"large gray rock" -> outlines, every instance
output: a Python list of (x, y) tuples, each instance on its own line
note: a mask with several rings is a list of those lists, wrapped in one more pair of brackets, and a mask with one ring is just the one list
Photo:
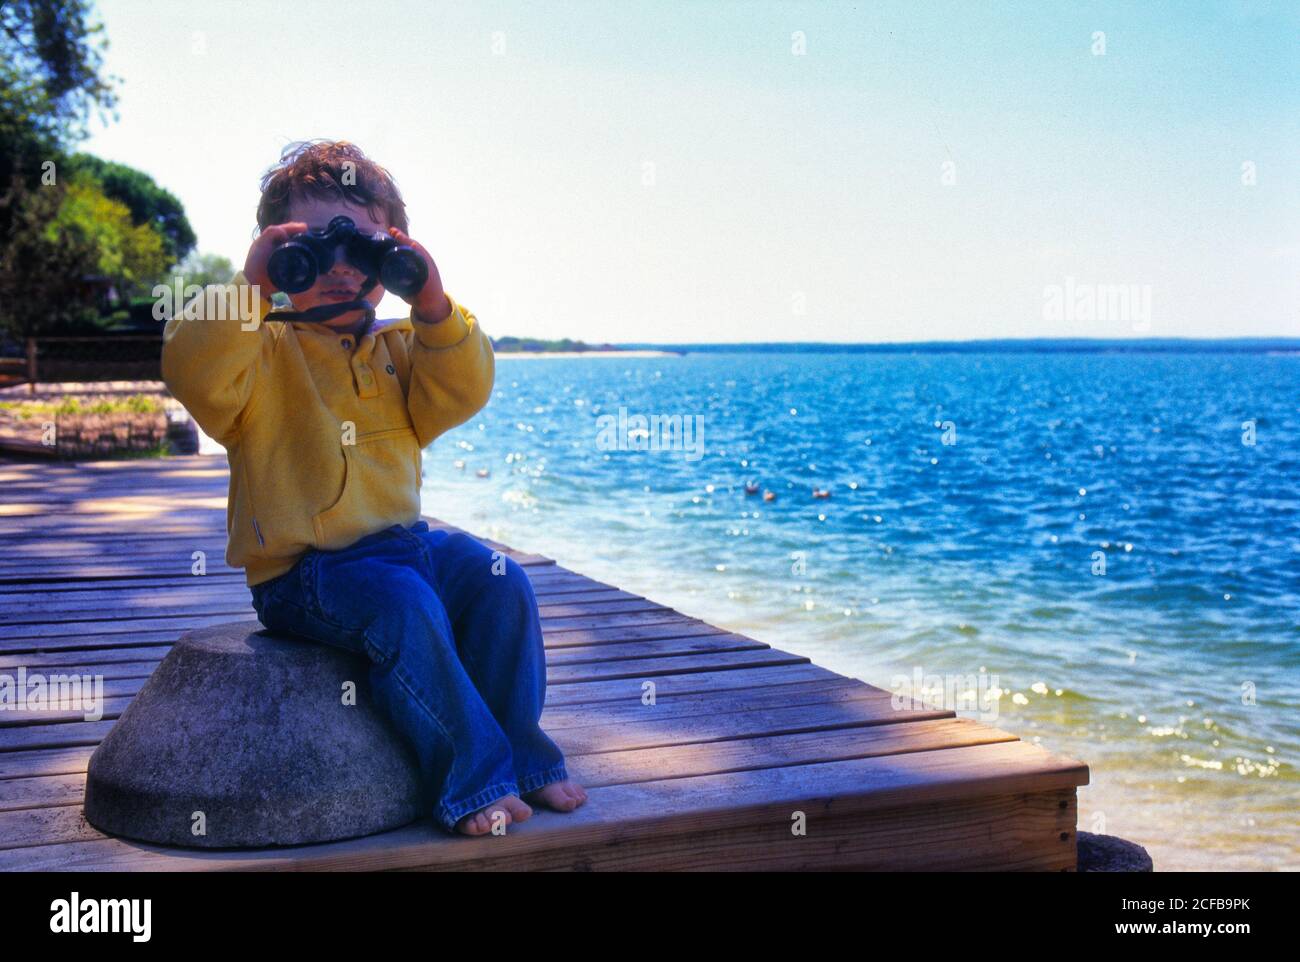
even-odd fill
[(1113, 836), (1077, 831), (1078, 872), (1153, 872), (1153, 862), (1145, 848), (1135, 843)]
[[(173, 646), (90, 759), (85, 797), (85, 818), (103, 832), (163, 844), (208, 848), (301, 844), (373, 834), (412, 822), (430, 810), (413, 755), (372, 704), (366, 658), (314, 642), (271, 634), (253, 620), (189, 631)], [(355, 706), (344, 704), (346, 682), (356, 684)], [(207, 834), (194, 833), (200, 823)]]

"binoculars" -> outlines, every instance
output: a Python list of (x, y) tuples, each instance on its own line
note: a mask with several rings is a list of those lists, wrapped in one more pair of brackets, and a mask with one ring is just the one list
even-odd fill
[(359, 232), (351, 218), (341, 215), (333, 218), (325, 230), (312, 230), (292, 236), (272, 252), (267, 264), (268, 276), (277, 289), (290, 294), (307, 290), (315, 284), (320, 274), (328, 272), (335, 264), (336, 250), (342, 244), (346, 260), (370, 279), (377, 280), (388, 290), (402, 297), (414, 296), (423, 288), (428, 276), (427, 265), (419, 253), (409, 246), (400, 245), (391, 237), (381, 232), (366, 234)]

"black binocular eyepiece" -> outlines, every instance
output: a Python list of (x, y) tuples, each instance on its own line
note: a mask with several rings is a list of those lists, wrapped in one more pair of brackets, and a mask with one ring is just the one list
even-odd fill
[(380, 232), (366, 234), (359, 232), (350, 217), (339, 215), (332, 219), (326, 229), (295, 234), (273, 251), (267, 263), (268, 276), (277, 289), (290, 294), (302, 292), (312, 287), (320, 275), (329, 271), (334, 265), (337, 248), (342, 244), (346, 260), (370, 279), (378, 281), (388, 290), (402, 297), (412, 297), (423, 288), (428, 276), (427, 265), (418, 252), (411, 247), (398, 244), (392, 237)]

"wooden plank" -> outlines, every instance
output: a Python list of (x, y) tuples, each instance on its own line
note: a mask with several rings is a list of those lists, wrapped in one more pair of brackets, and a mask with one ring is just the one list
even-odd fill
[[(196, 539), (225, 542), (226, 538), (225, 498), (214, 495), (208, 498), (214, 506), (204, 511), (178, 510), (176, 506), (138, 499), (120, 499), (104, 502), (104, 511), (97, 513), (78, 513), (85, 502), (77, 502), (60, 513), (60, 525), (52, 530), (48, 521), (49, 509), (0, 503), (0, 517), (6, 517), (5, 528), (0, 533), (0, 546), (36, 551), (53, 542), (68, 544), (78, 542), (108, 553), (119, 551), (122, 545), (151, 543), (160, 547), (168, 545), (177, 547)], [(470, 535), (484, 544), (512, 555), (531, 555), (486, 537), (478, 537), (432, 517), (422, 516), (431, 529)], [(134, 525), (149, 517), (147, 530), (123, 528), (123, 524)]]
[[(745, 692), (716, 692), (665, 699), (652, 706), (605, 707), (598, 717), (583, 708), (556, 707), (545, 710), (542, 723), (571, 753), (582, 754), (769, 734), (784, 734), (896, 721), (900, 713), (912, 719), (954, 717), (952, 710), (912, 708), (897, 712), (890, 705), (891, 693), (846, 679), (778, 686), (775, 690), (761, 686)], [(38, 775), (83, 772), (95, 745), (81, 745), (63, 748), (0, 752), (0, 779), (19, 779)], [(721, 734), (716, 734), (717, 719), (728, 719)]]
[[(193, 586), (199, 576), (158, 573), (144, 578), (125, 577), (91, 580), (69, 579), (22, 583), (0, 581), (0, 606), (8, 604), (8, 599), (18, 597), (46, 598), (52, 602), (62, 597), (78, 598), (91, 597), (101, 592), (122, 590), (140, 592)], [(245, 586), (244, 575), (231, 569), (220, 572), (210, 571), (202, 577), (206, 584)]]
[[(154, 615), (124, 619), (107, 618), (58, 621), (45, 624), (15, 624), (4, 626), (5, 641), (10, 642), (39, 639), (75, 638), (89, 631), (130, 633), (135, 631), (157, 629), (163, 624), (174, 625), (178, 632), (194, 628), (235, 621), (256, 620), (250, 602), (245, 608), (213, 606), (215, 611), (190, 615), (179, 613), (169, 614), (162, 611)], [(657, 606), (638, 610), (609, 613), (587, 613), (552, 616), (542, 612), (543, 625), (553, 631), (580, 630), (589, 628), (660, 624), (681, 616), (672, 609)], [(0, 643), (0, 650), (10, 650), (20, 646)]]
[[(251, 603), (250, 591), (245, 585), (192, 583), (171, 588), (150, 588), (133, 590), (102, 590), (86, 596), (49, 595), (20, 597), (11, 599), (0, 598), (0, 614), (15, 621), (27, 621), (43, 612), (56, 612), (65, 617), (77, 613), (102, 611), (106, 604), (125, 613), (122, 617), (129, 617), (136, 607), (149, 611), (164, 599), (182, 610), (194, 604)], [(612, 587), (576, 582), (545, 581), (532, 587), (540, 606), (603, 604), (613, 602), (634, 602), (662, 607), (640, 595)]]
[[(574, 665), (547, 664), (547, 685), (581, 684), (614, 679), (636, 679), (640, 683), (661, 677), (775, 666), (808, 664), (807, 658), (761, 646), (736, 650), (696, 651), (673, 655), (658, 654), (654, 657), (586, 659)], [(72, 694), (39, 709), (7, 709), (0, 712), (0, 729), (17, 726), (82, 720), (89, 711), (103, 712), (101, 717), (116, 717), (145, 683), (154, 665), (136, 668), (135, 673), (109, 678), (95, 673), (92, 690), (87, 691), (80, 683)], [(58, 675), (70, 675), (74, 673), (59, 671)]]
[[(698, 745), (674, 745), (620, 753), (572, 754), (569, 764), (572, 775), (589, 789), (625, 784), (869, 757), (1014, 741), (1015, 736), (958, 718), (901, 724), (710, 743), (703, 752)], [(84, 772), (0, 781), (0, 813), (25, 811), (56, 806), (80, 807), (84, 796)], [(103, 837), (78, 819), (75, 826), (86, 835), (48, 835), (50, 824), (43, 813), (0, 820), (0, 847), (71, 841), (86, 837)]]
[(19, 667), (25, 667), (30, 671), (40, 671), (45, 672), (55, 670), (74, 673), (95, 673), (101, 670), (111, 677), (123, 663), (146, 661), (156, 665), (173, 646), (169, 643), (131, 648), (109, 648), (96, 651), (32, 652), (20, 655), (12, 654), (0, 655), (0, 672), (12, 673)]
[[(650, 642), (614, 640), (586, 646), (571, 646), (548, 653), (547, 664), (562, 665), (598, 664), (621, 660), (671, 657), (706, 652), (734, 652), (767, 649), (771, 646), (742, 635), (719, 632), (713, 634), (661, 640)], [(31, 673), (90, 675), (111, 679), (140, 676), (151, 672), (170, 649), (172, 645), (159, 645), (141, 649), (107, 649), (104, 654), (87, 659), (84, 652), (31, 653), (26, 656), (0, 656), (0, 670), (11, 673), (21, 666)], [(0, 709), (0, 721), (5, 713)]]
[[(100, 630), (80, 635), (74, 634), (54, 638), (34, 636), (16, 639), (0, 638), (0, 653), (13, 657), (34, 651), (51, 652), (60, 651), (103, 650), (173, 641), (191, 625), (160, 626), (146, 630), (112, 630), (112, 623), (105, 622)], [(615, 625), (573, 629), (555, 630), (544, 623), (543, 628), (547, 649), (587, 645), (606, 641), (666, 639), (695, 635), (723, 633), (722, 629), (683, 615), (678, 615), (648, 624), (627, 626)], [(245, 620), (256, 623), (254, 618), (215, 619), (216, 623)]]
[[(598, 725), (612, 732), (624, 725), (639, 725), (646, 733), (636, 739), (636, 746), (648, 746), (647, 738), (663, 738), (653, 733), (655, 725), (670, 725), (680, 720), (708, 718), (722, 714), (738, 715), (767, 708), (825, 706), (835, 719), (843, 702), (866, 698), (877, 698), (888, 693), (853, 680), (838, 676), (775, 686), (757, 685), (735, 691), (720, 689), (660, 698), (651, 706), (635, 703), (583, 703), (549, 706), (542, 713), (542, 726), (552, 734), (566, 728), (582, 728)], [(0, 780), (66, 771), (85, 771), (85, 760), (80, 768), (59, 768), (60, 759), (72, 758), (83, 752), (88, 760), (111, 723), (78, 723), (74, 738), (71, 725), (51, 725), (43, 729), (17, 730), (24, 736), (60, 731), (65, 737), (63, 748), (28, 748), (13, 741), (13, 732), (0, 733)], [(922, 710), (923, 718), (948, 718), (954, 712)]]
[(160, 626), (146, 631), (126, 632), (90, 632), (79, 636), (73, 635), (58, 639), (52, 639), (36, 636), (23, 639), (10, 639), (0, 636), (0, 654), (7, 658), (19, 659), (25, 654), (36, 652), (79, 651), (106, 651), (174, 642), (181, 632), (175, 626)]
[[(715, 691), (664, 699), (653, 705), (605, 705), (597, 717), (583, 706), (546, 708), (541, 722), (553, 734), (569, 730), (562, 738), (579, 753), (649, 747), (685, 741), (702, 741), (896, 721), (900, 715), (914, 719), (953, 717), (953, 711), (938, 709), (893, 709), (889, 692), (848, 679), (830, 679), (768, 687), (760, 686), (742, 691)], [(0, 751), (0, 779), (83, 770), (94, 745), (83, 745), (64, 748)], [(727, 716), (734, 729), (717, 736), (708, 734), (714, 719)], [(81, 758), (80, 767), (48, 767), (67, 764), (69, 758)]]
[(670, 714), (666, 712), (642, 712), (641, 716), (623, 716), (618, 723), (588, 721), (584, 726), (552, 728), (552, 735), (574, 755), (622, 753), (688, 744), (712, 744), (775, 736), (788, 736), (886, 724), (952, 718), (955, 713), (942, 709), (913, 708), (893, 710), (889, 693), (857, 686), (833, 702), (823, 699), (805, 704), (781, 705), (764, 708), (737, 701), (728, 709), (723, 698), (714, 697), (715, 710), (707, 714)]
[[(719, 692), (738, 692), (751, 693), (761, 686), (781, 686), (820, 681), (847, 681), (843, 677), (812, 665), (793, 665), (751, 668), (655, 677), (592, 681), (550, 686), (547, 698), (547, 710), (569, 706), (589, 712), (597, 705), (602, 715), (612, 706), (641, 704), (647, 683), (654, 683), (657, 702), (689, 695)], [(1, 729), (0, 753), (7, 752), (58, 748), (98, 743), (112, 726), (113, 720), (99, 721), (72, 720), (64, 722), (14, 726)]]
[(1015, 871), (1058, 872), (1077, 870), (1076, 805), (1074, 791), (1001, 796), (929, 805), (911, 805), (878, 812), (824, 816), (815, 821), (815, 831), (800, 837), (775, 820), (735, 824), (694, 835), (648, 837), (629, 843), (620, 840), (600, 847), (584, 846), (520, 855), (507, 859), (489, 857), (427, 867), (399, 868), (394, 871), (745, 871), (790, 872), (817, 871), (892, 872)]
[[(164, 570), (155, 564), (133, 563), (112, 564), (108, 563), (85, 563), (72, 565), (61, 565), (54, 569), (43, 567), (33, 569), (29, 564), (0, 565), (0, 584), (13, 585), (61, 583), (71, 580), (115, 580), (128, 578), (145, 579), (156, 577)], [(189, 575), (192, 562), (187, 558), (184, 563), (176, 559), (164, 572), (171, 575)], [(221, 561), (215, 561), (211, 553), (208, 559), (208, 575), (236, 573)], [(36, 569), (41, 574), (32, 574)]]
[[(91, 552), (107, 557), (127, 555), (136, 548), (163, 557), (169, 552), (203, 547), (211, 555), (223, 556), (226, 546), (226, 533), (223, 516), (218, 523), (164, 524), (151, 520), (147, 527), (136, 531), (122, 529), (123, 518), (108, 518), (99, 526), (80, 526), (66, 524), (61, 520), (58, 528), (51, 528), (48, 520), (24, 526), (7, 519), (0, 537), (0, 547), (7, 557), (16, 551), (27, 556), (57, 556), (60, 551), (72, 553), (74, 557)], [(481, 543), (516, 558), (527, 558), (526, 564), (554, 564), (552, 558), (506, 546), (489, 538), (477, 537)], [(430, 523), (432, 530), (457, 530)]]
[[(640, 684), (651, 680), (657, 685), (662, 677), (679, 678), (686, 675), (808, 664), (808, 658), (766, 648), (732, 651), (698, 652), (650, 658), (603, 659), (572, 665), (547, 665), (547, 687), (582, 684), (621, 679), (634, 679)], [(92, 691), (84, 692), (80, 686), (71, 698), (62, 699), (46, 708), (0, 711), (0, 730), (10, 727), (79, 721), (90, 711), (103, 712), (102, 717), (117, 717), (146, 681), (151, 669), (130, 676), (96, 681)]]
[[(245, 575), (241, 572), (222, 566), (223, 570), (214, 570), (210, 558), (206, 575), (196, 576), (189, 572), (188, 557), (184, 572), (151, 568), (132, 574), (107, 574), (84, 577), (76, 576), (38, 580), (30, 577), (25, 580), (0, 580), (0, 605), (7, 603), (5, 598), (26, 596), (56, 598), (66, 594), (73, 597), (92, 596), (99, 592), (120, 590), (145, 591), (173, 586), (186, 587), (201, 584), (235, 585), (247, 591)], [(523, 567), (535, 591), (558, 594), (598, 590), (623, 590), (613, 586), (560, 568), (553, 563)]]
[(104, 634), (115, 633), (125, 638), (138, 632), (168, 631), (177, 633), (194, 628), (240, 621), (257, 621), (251, 606), (246, 610), (188, 617), (169, 617), (163, 613), (154, 618), (117, 621), (107, 620), (91, 620), (76, 622), (62, 622), (53, 627), (37, 625), (6, 626), (0, 645), (0, 650), (8, 651), (38, 648), (48, 651), (51, 643), (78, 638), (92, 632)]
[[(705, 741), (685, 741), (620, 751), (581, 752), (565, 739), (557, 742), (564, 751), (570, 774), (587, 788), (840, 760), (925, 751), (1017, 740), (1014, 735), (964, 719), (955, 718), (894, 720), (886, 725), (866, 711), (876, 724)], [(84, 797), (85, 772), (0, 780), (0, 812), (59, 805), (80, 805)], [(9, 844), (0, 836), (0, 848)], [(716, 725), (709, 730), (720, 735)]]
[[(152, 578), (155, 585), (174, 584), (179, 587), (209, 584), (242, 584), (246, 580), (242, 570), (225, 568), (221, 571), (214, 571), (213, 559), (209, 557), (207, 575), (191, 575), (188, 565), (184, 573), (163, 570), (162, 564), (146, 575), (120, 575), (103, 579), (85, 580), (77, 578), (57, 579), (31, 583), (7, 582), (0, 584), (0, 595), (47, 594), (92, 595), (98, 591), (122, 589), (129, 590), (146, 590), (151, 584), (142, 584), (142, 579)], [(617, 586), (604, 583), (562, 567), (551, 561), (546, 564), (524, 567), (533, 585), (570, 583), (622, 590)], [(139, 558), (146, 549), (131, 553), (133, 558)], [(159, 557), (174, 560), (174, 554), (167, 553)]]
[(36, 776), (85, 772), (90, 758), (97, 745), (80, 745), (64, 748), (11, 752), (0, 751), (0, 780), (19, 780)]
[[(251, 597), (247, 588), (236, 591), (158, 592), (150, 598), (128, 602), (108, 593), (98, 601), (81, 601), (69, 604), (42, 602), (25, 603), (22, 607), (0, 604), (0, 631), (19, 626), (55, 626), (66, 622), (107, 621), (124, 621), (165, 616), (188, 617), (227, 612), (243, 614), (252, 606)], [(538, 608), (543, 618), (584, 616), (642, 611), (661, 611), (664, 607), (643, 597), (614, 589), (557, 595), (537, 594)]]
[(112, 718), (99, 721), (35, 725), (14, 727), (4, 730), (0, 739), (0, 754), (34, 750), (63, 748), (82, 745), (97, 745), (107, 734), (115, 722)]
[[(193, 551), (204, 550), (208, 573), (229, 574), (237, 572), (225, 563), (226, 544), (202, 540), (180, 541), (172, 550), (135, 552), (119, 546), (111, 550), (65, 549), (57, 559), (25, 546), (0, 544), (4, 560), (0, 564), (0, 577), (8, 584), (20, 584), (26, 581), (45, 582), (89, 578), (147, 577), (151, 575), (189, 576), (194, 563)], [(505, 555), (526, 568), (554, 564), (553, 560), (542, 555), (515, 551), (503, 551)]]
[[(265, 870), (269, 869), (370, 870), (381, 868), (456, 868), (479, 862), (514, 863), (530, 855), (532, 866), (571, 867), (578, 852), (588, 859), (615, 846), (637, 856), (637, 864), (666, 867), (657, 853), (670, 838), (697, 852), (711, 834), (742, 826), (762, 826), (773, 839), (790, 832), (794, 813), (803, 811), (811, 822), (810, 838), (822, 820), (896, 809), (903, 813), (953, 801), (943, 814), (952, 819), (991, 796), (1055, 794), (1050, 801), (1059, 807), (1088, 776), (1085, 767), (1018, 740), (974, 746), (609, 786), (590, 790), (588, 804), (570, 814), (539, 812), (501, 837), (451, 838), (424, 821), (390, 832), (344, 842), (236, 852), (193, 852), (103, 838), (86, 824), (77, 807), (60, 807), (0, 813), (0, 838), (27, 840), (29, 847), (0, 849), (0, 870)], [(925, 819), (923, 835), (931, 862), (946, 865), (961, 859), (959, 848), (935, 845), (935, 838), (951, 838), (940, 819)], [(87, 840), (43, 845), (39, 840), (56, 836)], [(729, 846), (715, 857), (731, 862), (736, 855)], [(908, 861), (900, 857), (892, 868), (908, 868)]]
[[(867, 698), (889, 697), (890, 693), (858, 681), (818, 669), (817, 677), (782, 681), (769, 675), (759, 678), (748, 688), (711, 688), (694, 692), (661, 692), (653, 703), (648, 704), (639, 699), (601, 704), (598, 713), (583, 704), (547, 704), (542, 714), (542, 724), (548, 732), (594, 725), (606, 726), (671, 724), (674, 720), (725, 714), (736, 716), (743, 712), (802, 706), (821, 706), (834, 717), (843, 702)], [(951, 717), (954, 712), (942, 712), (938, 717)]]

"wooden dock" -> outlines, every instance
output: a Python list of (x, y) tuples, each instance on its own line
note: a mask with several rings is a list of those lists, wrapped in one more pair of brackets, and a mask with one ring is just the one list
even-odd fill
[[(89, 756), (177, 637), (189, 628), (255, 618), (242, 573), (224, 565), (227, 468), (222, 457), (73, 463), (0, 461), (0, 675), (77, 673), (104, 677), (104, 719), (88, 722), (80, 705), (41, 710), (0, 708), (0, 870), (465, 870), (691, 870), (1073, 870), (1076, 865), (1076, 788), (1088, 782), (1088, 767), (946, 710), (894, 710), (890, 693), (569, 570), (549, 559), (501, 547), (528, 569), (541, 607), (548, 659), (548, 699), (542, 723), (566, 753), (571, 774), (590, 789), (589, 804), (571, 815), (540, 812), (502, 837), (452, 838), (426, 821), (367, 838), (325, 844), (241, 851), (200, 851), (165, 848), (105, 836), (86, 823), (81, 808)], [(195, 550), (206, 552), (207, 574), (190, 574)], [(655, 683), (655, 705), (641, 703), (646, 681)]]

